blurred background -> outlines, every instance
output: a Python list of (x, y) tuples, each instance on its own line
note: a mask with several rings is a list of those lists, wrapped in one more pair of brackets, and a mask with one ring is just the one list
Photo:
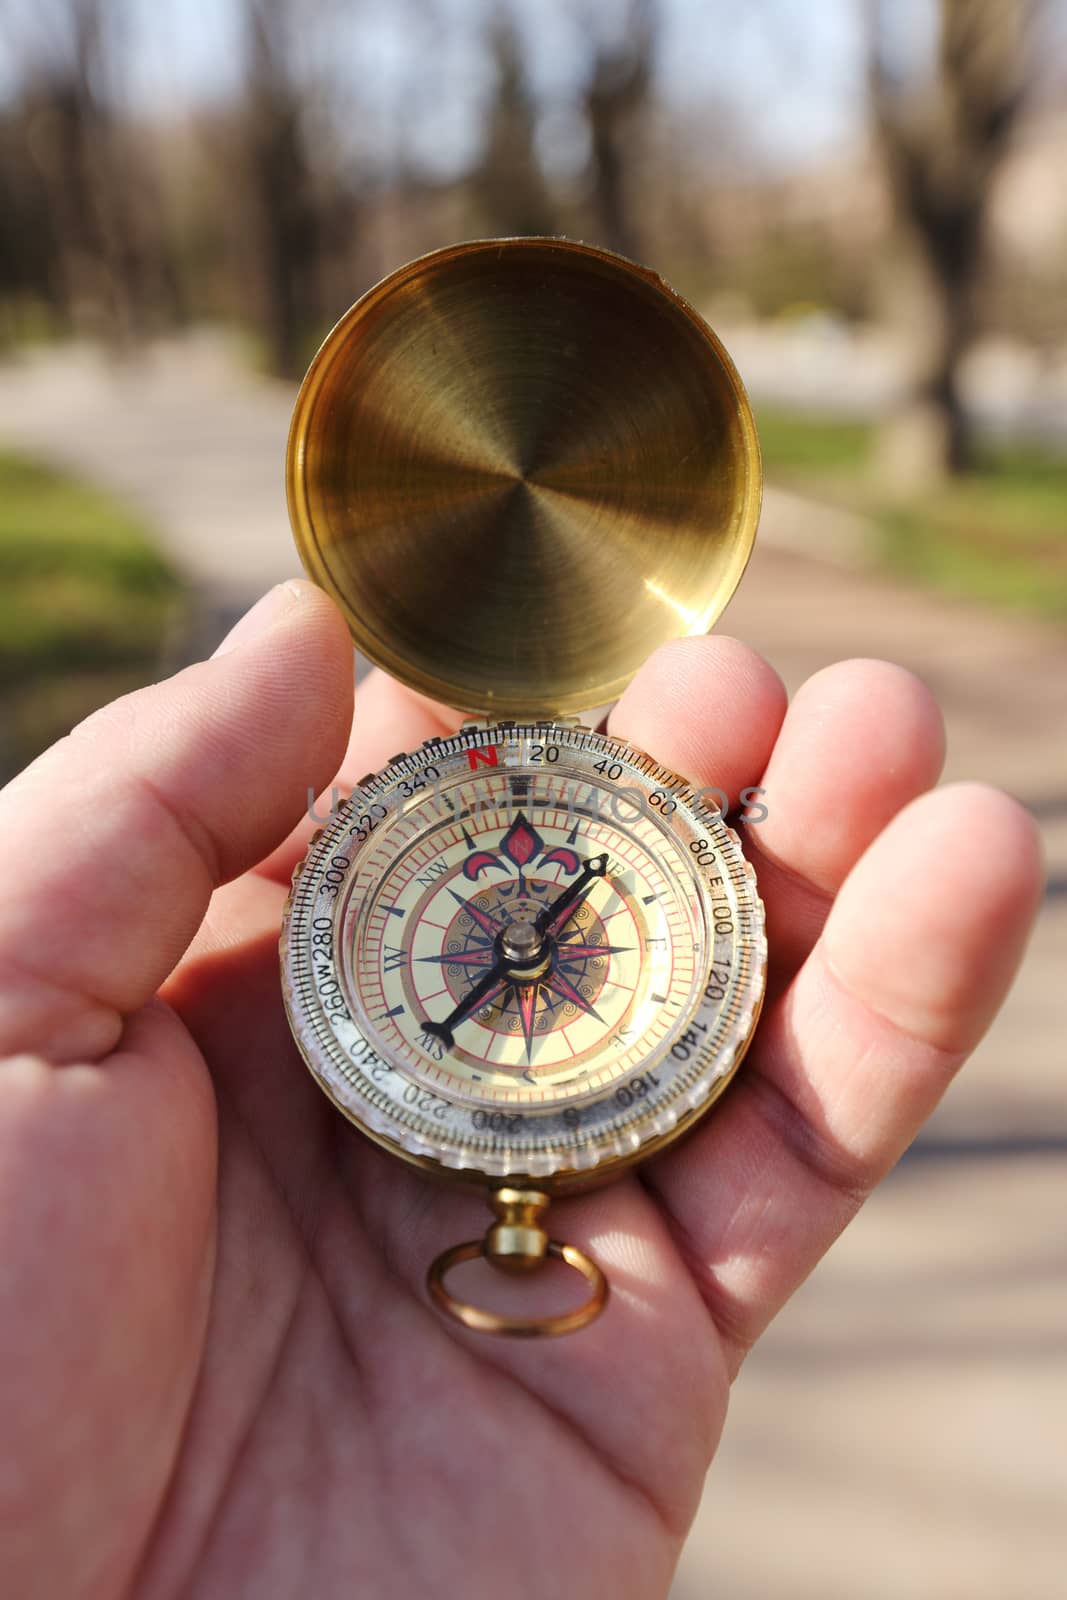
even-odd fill
[(916, 669), (942, 697), (950, 727), (949, 775), (991, 778), (1033, 807), (1048, 840), (1051, 882), (1038, 933), (1011, 1004), (922, 1140), (752, 1358), (738, 1385), (725, 1443), (675, 1584), (676, 1600), (1059, 1598), (1067, 1592), (1067, 1017), (1063, 1005), (1067, 922), (1067, 2), (1057, 0), (225, 0), (5, 0), (0, 25), (0, 776), (8, 776), (91, 707), (204, 651), (265, 586), (295, 569), (281, 486), (285, 435), (296, 382), (328, 326), (378, 277), (416, 254), (465, 237), (556, 232), (611, 247), (656, 267), (710, 319), (734, 357), (756, 405), (769, 484), (760, 541), (728, 626), (766, 652), (792, 687), (829, 659), (884, 654)]

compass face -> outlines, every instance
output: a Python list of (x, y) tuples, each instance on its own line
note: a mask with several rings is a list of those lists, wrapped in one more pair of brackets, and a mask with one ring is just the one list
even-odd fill
[(282, 939), (286, 999), (293, 1031), (312, 1072), (341, 1110), (379, 1142), (410, 1159), (491, 1179), (530, 1176), (564, 1186), (605, 1176), (681, 1131), (715, 1099), (741, 1059), (762, 999), (765, 959), (762, 910), (750, 868), (712, 801), (705, 805), (684, 781), (617, 741), (578, 727), (505, 725), (469, 729), (399, 759), (356, 792), (315, 840), (295, 879)]

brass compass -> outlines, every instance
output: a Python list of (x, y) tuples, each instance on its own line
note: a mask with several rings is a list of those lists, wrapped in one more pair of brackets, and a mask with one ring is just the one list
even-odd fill
[[(551, 1197), (606, 1182), (683, 1134), (715, 1101), (738, 1066), (758, 1018), (767, 966), (762, 912), (752, 871), (712, 795), (620, 741), (582, 725), (576, 714), (612, 701), (656, 645), (709, 628), (730, 597), (750, 556), (762, 481), (756, 432), (741, 382), (715, 334), (657, 275), (608, 252), (554, 238), (465, 243), (420, 258), (387, 277), (343, 317), (316, 355), (299, 394), (288, 444), (291, 522), (306, 570), (339, 602), (361, 651), (406, 684), (479, 719), (364, 778), (315, 838), (296, 874), (282, 932), (283, 985), (290, 1024), (308, 1067), (338, 1108), (376, 1143), (430, 1175), (483, 1190), (496, 1215), (484, 1239), (454, 1245), (428, 1271), (430, 1295), (446, 1313), (479, 1330), (528, 1335), (569, 1332), (597, 1315), (609, 1293), (602, 1271), (585, 1253), (549, 1238), (542, 1217)], [(529, 1272), (552, 1254), (582, 1272), (591, 1287), (585, 1304), (558, 1317), (507, 1317), (458, 1300), (445, 1281), (452, 1266), (479, 1254), (504, 1271)]]

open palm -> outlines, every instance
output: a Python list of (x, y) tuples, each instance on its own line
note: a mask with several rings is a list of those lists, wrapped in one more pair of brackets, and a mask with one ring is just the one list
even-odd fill
[(842, 664), (812, 678), (789, 707), (770, 667), (731, 639), (687, 640), (654, 656), (614, 711), (608, 727), (697, 781), (729, 792), (761, 782), (768, 817), (745, 831), (768, 910), (772, 989), (756, 1041), (724, 1105), (680, 1146), (609, 1189), (556, 1207), (554, 1231), (589, 1249), (608, 1271), (614, 1294), (602, 1319), (571, 1339), (532, 1343), (489, 1339), (444, 1322), (426, 1305), (422, 1275), (435, 1251), (485, 1226), (479, 1201), (434, 1188), (360, 1139), (315, 1089), (288, 1036), (278, 985), (277, 934), (287, 878), (302, 848), (307, 790), (342, 784), (459, 721), (375, 674), (360, 690), (351, 742), (351, 649), (341, 621), (318, 590), (296, 583), (271, 592), (216, 658), (101, 711), (0, 795), (4, 883), (0, 924), (0, 1398), (0, 1538), (9, 1592), (21, 1600), (338, 1597), (663, 1595), (694, 1509), (743, 1355), (905, 1147), (1000, 1004), (1020, 955), (1040, 888), (1035, 834), (1024, 811), (996, 791), (965, 785), (929, 793), (943, 755), (939, 716), (925, 689), (902, 670), (872, 661)]

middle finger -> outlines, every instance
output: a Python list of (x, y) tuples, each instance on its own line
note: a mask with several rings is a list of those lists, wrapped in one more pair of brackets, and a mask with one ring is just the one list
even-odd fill
[(814, 674), (794, 695), (760, 784), (765, 818), (744, 828), (746, 852), (754, 863), (766, 909), (772, 981), (775, 988), (797, 971), (814, 946), (836, 893), (855, 863), (899, 810), (937, 782), (945, 754), (944, 726), (939, 707), (927, 687), (907, 670), (880, 660), (856, 659), (837, 663)]

